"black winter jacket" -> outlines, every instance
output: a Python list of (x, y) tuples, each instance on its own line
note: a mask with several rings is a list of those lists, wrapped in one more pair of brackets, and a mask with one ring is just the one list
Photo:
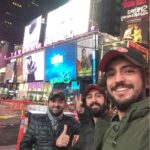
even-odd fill
[[(102, 117), (97, 120), (96, 125), (94, 122), (92, 118), (89, 114), (90, 113), (86, 112), (82, 114), (77, 114), (79, 115), (79, 119), (81, 124), (79, 136), (77, 143), (74, 145), (73, 150), (96, 150), (99, 145), (101, 144), (102, 140), (103, 137), (105, 132), (109, 126), (109, 119), (110, 119), (107, 113)], [(96, 129), (96, 133), (95, 131)]]
[[(36, 118), (32, 118), (30, 123), (24, 136), (22, 141), (20, 145), (20, 150), (31, 150), (33, 145), (34, 145), (36, 150), (66, 150), (70, 149), (71, 142), (74, 134), (79, 134), (80, 125), (72, 118), (64, 115), (62, 119), (59, 123), (59, 125), (57, 131), (54, 132), (52, 128), (51, 122), (47, 115), (43, 115)], [(71, 138), (70, 137), (70, 142), (68, 146), (68, 148), (59, 148), (55, 146), (56, 139), (57, 139), (62, 132), (63, 130), (64, 124), (66, 124), (68, 128), (67, 133)]]

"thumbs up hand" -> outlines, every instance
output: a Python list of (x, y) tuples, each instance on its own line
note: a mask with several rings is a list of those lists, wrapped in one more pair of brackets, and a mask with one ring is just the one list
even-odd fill
[(70, 137), (67, 135), (67, 130), (68, 128), (66, 124), (65, 123), (63, 131), (57, 139), (56, 142), (56, 146), (61, 147), (67, 147), (67, 146), (69, 142)]

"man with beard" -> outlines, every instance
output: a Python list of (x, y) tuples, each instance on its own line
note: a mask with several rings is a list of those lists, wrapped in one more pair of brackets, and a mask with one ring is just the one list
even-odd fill
[(102, 144), (98, 150), (149, 150), (149, 118), (150, 102), (149, 98), (146, 98), (145, 93), (147, 86), (148, 86), (147, 79), (149, 77), (147, 73), (148, 64), (142, 54), (138, 52), (132, 48), (122, 47), (115, 50), (111, 50), (106, 53), (103, 57), (100, 63), (100, 70), (105, 73), (104, 75), (105, 77), (106, 85), (108, 93), (112, 101), (117, 108), (118, 112), (112, 119), (112, 124), (106, 132)]
[(78, 123), (71, 117), (64, 115), (63, 112), (66, 103), (65, 102), (65, 98), (64, 93), (60, 92), (58, 93), (54, 93), (49, 96), (48, 103), (48, 110), (46, 115), (44, 115), (31, 119), (31, 121), (29, 125), (21, 143), (20, 148), (22, 150), (31, 150), (33, 145), (34, 145), (35, 149), (38, 150), (69, 150), (71, 147), (73, 137), (75, 134), (79, 134), (79, 129), (80, 127)]
[[(74, 145), (74, 149), (77, 150), (96, 150), (97, 146), (101, 143), (102, 139), (103, 136), (106, 130), (109, 126), (109, 119), (108, 114), (107, 103), (104, 90), (97, 85), (95, 84), (91, 84), (86, 87), (82, 100), (81, 94), (78, 99), (77, 96), (75, 97), (76, 103), (76, 107), (78, 112), (81, 125), (79, 136), (77, 143)], [(96, 132), (95, 133), (95, 128), (98, 131)]]

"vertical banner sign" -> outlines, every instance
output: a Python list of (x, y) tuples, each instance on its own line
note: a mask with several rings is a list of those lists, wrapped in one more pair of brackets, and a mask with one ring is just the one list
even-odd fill
[(122, 0), (122, 4), (121, 21), (121, 30), (120, 34), (122, 39), (125, 40), (132, 40), (135, 42), (149, 43), (148, 42), (148, 37), (149, 31), (148, 33), (149, 21), (149, 0)]

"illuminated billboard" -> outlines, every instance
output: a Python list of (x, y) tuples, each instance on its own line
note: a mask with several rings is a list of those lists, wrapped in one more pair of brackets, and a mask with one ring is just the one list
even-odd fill
[(46, 48), (45, 55), (45, 79), (46, 81), (50, 81), (52, 83), (67, 83), (71, 81), (72, 80), (76, 79), (76, 44), (74, 43), (67, 43), (65, 44), (64, 44), (48, 48)]
[(35, 48), (38, 44), (39, 42), (41, 30), (41, 24), (42, 16), (39, 16), (39, 17), (33, 20), (26, 26), (25, 27), (24, 35), (23, 46), (23, 53)]
[(23, 80), (27, 82), (32, 82), (37, 81), (44, 80), (44, 51), (42, 50), (40, 51), (26, 55), (23, 58)]
[(14, 70), (15, 62), (10, 62), (12, 63), (8, 63), (6, 67), (5, 80), (5, 81), (8, 80), (9, 82), (13, 82), (14, 76)]
[(149, 31), (148, 33), (149, 19), (149, 4), (148, 0), (123, 0), (122, 3), (121, 23), (121, 27), (120, 32), (121, 38), (124, 40), (132, 40), (135, 42), (141, 42), (148, 43)]
[(59, 41), (64, 40), (71, 37), (82, 34), (87, 32), (89, 27), (89, 23), (90, 5), (90, 0), (72, 0), (67, 3), (53, 11), (48, 13), (47, 20), (46, 32), (45, 36), (45, 40), (44, 44), (45, 46)]
[(94, 36), (89, 36), (85, 38), (80, 40), (80, 38), (77, 42), (77, 71), (78, 77), (85, 78), (89, 77), (92, 78), (93, 69), (96, 70), (93, 68), (97, 67), (95, 65), (95, 41)]
[(18, 57), (16, 61), (17, 73), (17, 82), (19, 83), (23, 81), (23, 59), (24, 58), (20, 57), (19, 58)]

